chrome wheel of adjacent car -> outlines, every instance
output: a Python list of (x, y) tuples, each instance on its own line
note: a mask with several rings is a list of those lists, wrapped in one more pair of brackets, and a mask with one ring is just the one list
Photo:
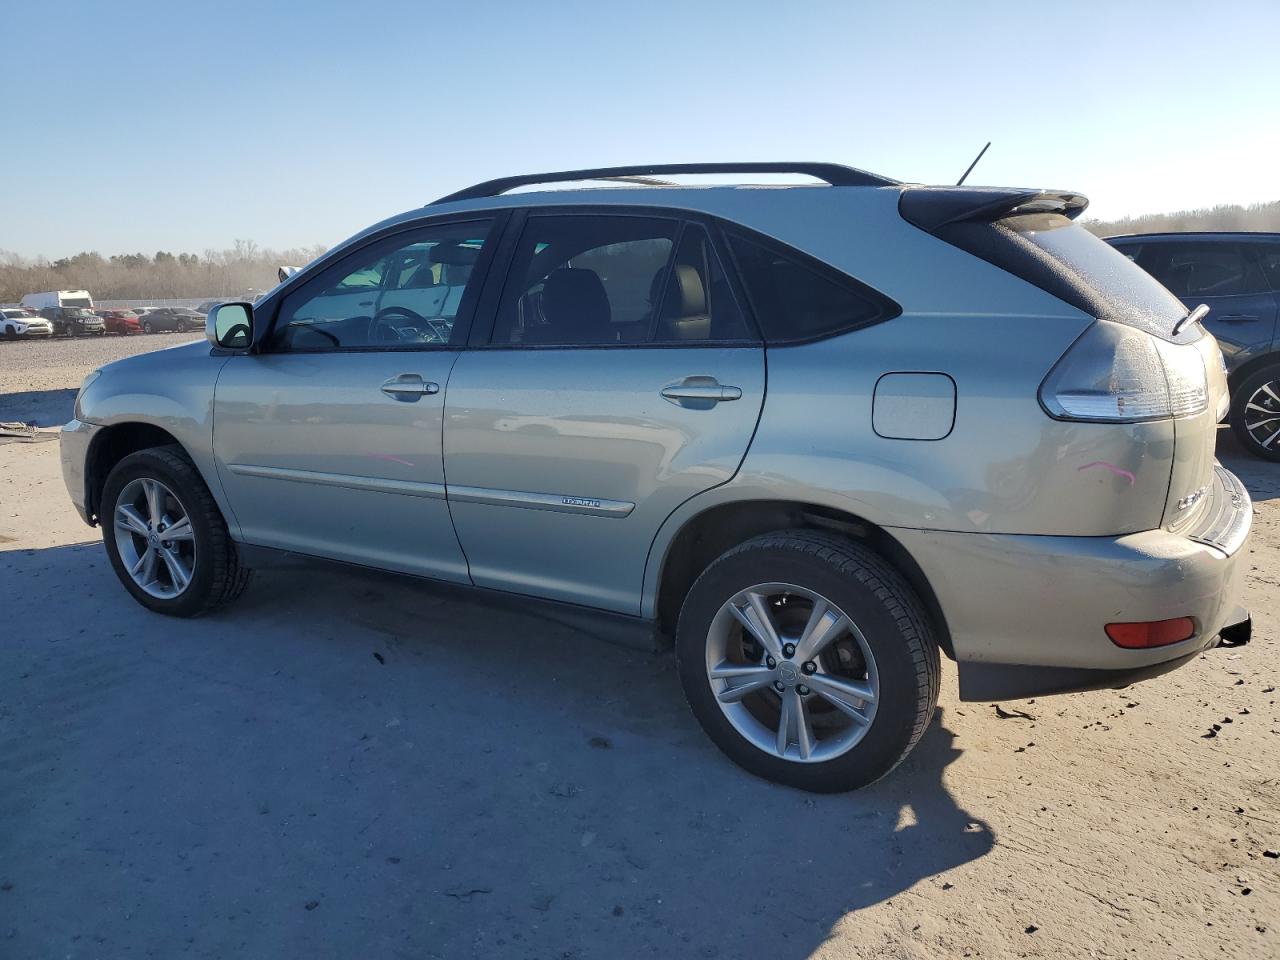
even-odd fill
[(876, 660), (865, 637), (852, 619), (831, 600), (810, 589), (786, 583), (762, 583), (747, 588), (725, 602), (711, 624), (706, 647), (707, 677), (719, 707), (737, 732), (759, 749), (785, 760), (800, 763), (821, 763), (842, 755), (858, 744), (874, 721), (880, 688)]
[(123, 487), (116, 501), (114, 513), (115, 543), (125, 570), (135, 583), (150, 596), (161, 599), (172, 599), (182, 594), (190, 584), (195, 573), (196, 555), (193, 530), (186, 508), (170, 488), (158, 480), (144, 477), (132, 480)]
[(1264, 450), (1280, 449), (1280, 380), (1261, 383), (1246, 401), (1243, 418), (1244, 429)]

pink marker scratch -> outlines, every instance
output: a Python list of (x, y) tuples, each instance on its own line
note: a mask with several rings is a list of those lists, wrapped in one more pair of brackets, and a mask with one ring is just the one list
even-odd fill
[(1136, 476), (1131, 472), (1123, 469), (1111, 463), (1104, 461), (1094, 461), (1078, 468), (1078, 471), (1083, 471), (1095, 467), (1101, 467), (1106, 469), (1116, 476), (1127, 480), (1132, 487), (1136, 482)]
[(371, 458), (393, 462), (411, 467), (417, 466), (413, 462), (388, 454), (371, 454)]

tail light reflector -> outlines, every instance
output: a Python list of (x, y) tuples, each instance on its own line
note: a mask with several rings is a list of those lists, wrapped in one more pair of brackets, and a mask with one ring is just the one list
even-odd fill
[(1195, 635), (1195, 623), (1189, 616), (1164, 620), (1147, 622), (1112, 623), (1106, 625), (1105, 630), (1108, 636), (1117, 646), (1128, 649), (1142, 649), (1158, 647), (1177, 643), (1188, 639)]

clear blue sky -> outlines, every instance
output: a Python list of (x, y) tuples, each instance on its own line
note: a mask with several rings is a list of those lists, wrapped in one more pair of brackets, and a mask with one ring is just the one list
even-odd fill
[(66, 3), (3, 0), (3, 81), (0, 85), (0, 250), (57, 257), (85, 249), (115, 252), (221, 248), (242, 237), (270, 247), (334, 243), (376, 220), (477, 180), (515, 172), (640, 162), (782, 159), (832, 159), (914, 182), (954, 182), (984, 141), (995, 142), (970, 182), (1074, 188), (1089, 194), (1098, 218), (1280, 197), (1280, 0), (1064, 3), (1004, 2), (651, 2), (621, 5), (567, 2), (251, 2)]

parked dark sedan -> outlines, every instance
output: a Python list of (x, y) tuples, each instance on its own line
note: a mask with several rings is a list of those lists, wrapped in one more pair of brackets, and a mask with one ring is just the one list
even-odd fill
[(1219, 341), (1228, 371), (1231, 396), (1230, 423), (1241, 442), (1252, 454), (1280, 462), (1280, 233), (1196, 233), (1190, 232), (1112, 237), (1107, 241), (1150, 273), (1192, 309), (1203, 303), (1210, 308), (1203, 324)]
[(144, 332), (149, 333), (168, 331), (184, 331), (203, 330), (205, 326), (205, 316), (191, 309), (162, 307), (150, 310), (142, 316), (141, 322)]

